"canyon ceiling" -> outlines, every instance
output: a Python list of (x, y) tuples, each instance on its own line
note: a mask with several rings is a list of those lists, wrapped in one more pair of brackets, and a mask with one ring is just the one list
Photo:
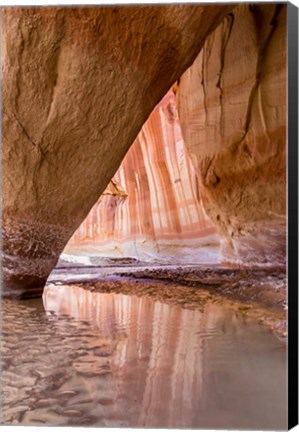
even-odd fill
[[(2, 218), (4, 295), (21, 296), (40, 296), (46, 280), (68, 241), (97, 201), (116, 172), (143, 125), (151, 133), (146, 121), (159, 102), (173, 85), (178, 111), (178, 118), (190, 169), (198, 180), (198, 206), (203, 206), (220, 233), (224, 259), (245, 264), (270, 263), (283, 263), (285, 259), (286, 111), (286, 4), (244, 4), (238, 5), (220, 4), (216, 5), (171, 5), (167, 6), (2, 8), (2, 42), (3, 112), (2, 117), (3, 139), (3, 210)], [(170, 225), (178, 231), (179, 219), (172, 213)], [(142, 230), (153, 230), (152, 224)], [(156, 134), (163, 134), (162, 127)]]

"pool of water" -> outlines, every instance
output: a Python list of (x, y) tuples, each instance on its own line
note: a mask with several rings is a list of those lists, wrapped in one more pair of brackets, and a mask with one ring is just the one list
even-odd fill
[(90, 292), (76, 286), (49, 286), (45, 289), (43, 300), (12, 301), (4, 300), (2, 304), (2, 423), (30, 425), (84, 425), (122, 427), (251, 429), (286, 429), (286, 344), (265, 328), (222, 306), (208, 304), (200, 312), (157, 302), (145, 297)]

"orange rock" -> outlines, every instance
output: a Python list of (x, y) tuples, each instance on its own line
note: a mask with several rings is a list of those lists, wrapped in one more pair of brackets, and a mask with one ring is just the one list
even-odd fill
[(207, 213), (218, 226), (223, 237), (223, 255), (226, 260), (239, 262), (243, 264), (264, 263), (272, 264), (285, 262), (286, 240), (286, 14), (287, 6), (282, 4), (244, 5), (236, 7), (206, 40), (202, 49), (192, 66), (184, 73), (179, 82), (177, 94), (179, 115), (184, 139), (192, 160), (199, 174), (201, 196)]

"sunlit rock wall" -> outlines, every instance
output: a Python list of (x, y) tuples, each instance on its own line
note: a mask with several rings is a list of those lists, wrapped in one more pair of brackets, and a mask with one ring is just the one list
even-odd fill
[(286, 5), (276, 4), (242, 4), (233, 10), (207, 39), (194, 64), (184, 73), (179, 82), (177, 95), (179, 115), (184, 139), (194, 165), (199, 173), (201, 195), (206, 211), (220, 230), (222, 237), (222, 252), (225, 259), (245, 264), (260, 263), (281, 263), (285, 262), (286, 228), (286, 9)]
[(196, 260), (204, 259), (200, 251), (195, 249), (200, 246), (218, 242), (216, 230), (204, 211), (201, 201), (197, 175), (188, 155), (182, 136), (178, 118), (174, 91), (171, 89), (157, 106), (146, 122), (107, 189), (69, 242), (65, 252), (71, 253), (83, 251), (100, 255), (122, 256), (127, 255), (139, 258), (168, 258), (172, 257)]

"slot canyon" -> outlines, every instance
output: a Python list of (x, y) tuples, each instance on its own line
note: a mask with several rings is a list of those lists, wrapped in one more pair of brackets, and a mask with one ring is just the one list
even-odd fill
[[(2, 191), (2, 293), (4, 329), (3, 378), (5, 392), (1, 421), (6, 424), (202, 428), (285, 428), (286, 420), (285, 382), (287, 321), (286, 231), (287, 79), (287, 4), (278, 3), (218, 3), (81, 7), (1, 7), (2, 105)], [(27, 361), (13, 360), (19, 351)], [(274, 373), (280, 390), (272, 386)], [(261, 410), (261, 400), (271, 401)], [(31, 333), (39, 333), (36, 342)]]

